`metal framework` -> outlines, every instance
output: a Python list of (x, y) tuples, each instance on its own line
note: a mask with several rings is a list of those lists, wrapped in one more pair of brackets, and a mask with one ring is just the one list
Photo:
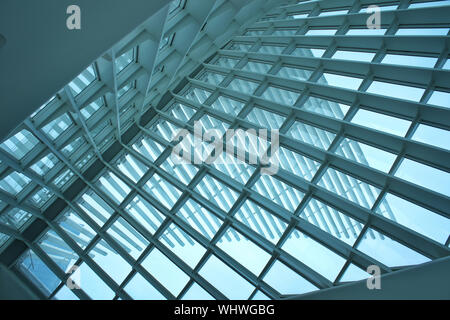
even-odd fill
[[(445, 1), (367, 1), (363, 0), (291, 1), (231, 1), (175, 0), (112, 48), (26, 120), (16, 133), (0, 145), (0, 260), (37, 289), (44, 298), (113, 299), (180, 299), (184, 298), (247, 299), (278, 299), (365, 278), (367, 266), (378, 265), (383, 273), (395, 272), (411, 265), (448, 256), (450, 241), (450, 146), (448, 142), (450, 123), (449, 3)], [(261, 174), (262, 165), (248, 162), (253, 146), (244, 143), (245, 160), (223, 149), (227, 164), (174, 164), (170, 154), (178, 142), (170, 139), (181, 128), (193, 135), (196, 120), (206, 129), (280, 129), (279, 170), (271, 176)], [(70, 290), (65, 286), (75, 264), (97, 289), (81, 285), (81, 289)], [(382, 27), (378, 30), (366, 29), (367, 5), (381, 5)], [(146, 295), (136, 289), (136, 284), (146, 288)]]

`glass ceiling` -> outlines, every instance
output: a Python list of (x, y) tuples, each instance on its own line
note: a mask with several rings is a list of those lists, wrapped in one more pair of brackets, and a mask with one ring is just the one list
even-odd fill
[[(163, 13), (166, 21), (157, 42), (144, 27), (103, 55), (28, 118), (8, 139), (0, 143), (0, 261), (30, 280), (43, 297), (53, 299), (279, 299), (367, 278), (366, 267), (377, 264), (384, 274), (450, 255), (450, 76), (447, 43), (450, 25), (448, 19), (429, 25), (422, 12), (450, 11), (450, 1), (378, 1), (383, 16), (381, 29), (371, 30), (358, 24), (371, 1), (346, 1), (346, 7), (335, 8), (328, 1), (267, 2), (264, 15), (249, 22), (244, 3), (231, 11), (211, 2), (211, 12), (203, 26), (192, 27), (189, 48), (183, 48), (185, 22), (199, 3), (193, 0), (174, 0)], [(278, 169), (274, 175), (264, 174), (261, 163), (251, 164), (248, 157), (255, 152), (253, 144), (231, 139), (230, 143), (244, 150), (245, 158), (224, 150), (213, 163), (175, 163), (170, 154), (179, 141), (171, 139), (180, 128), (190, 133), (180, 144), (185, 149), (194, 143), (194, 125), (198, 122), (203, 130), (216, 129), (223, 135), (227, 129), (279, 130)], [(224, 34), (219, 50), (207, 51), (204, 42), (214, 43), (220, 35), (213, 22), (219, 21), (226, 28), (235, 15), (242, 28)], [(75, 290), (66, 286), (69, 277), (79, 284)], [(143, 57), (154, 58), (151, 74)], [(113, 88), (105, 84), (107, 75), (115, 77)], [(247, 8), (262, 6), (261, 1), (251, 1)]]

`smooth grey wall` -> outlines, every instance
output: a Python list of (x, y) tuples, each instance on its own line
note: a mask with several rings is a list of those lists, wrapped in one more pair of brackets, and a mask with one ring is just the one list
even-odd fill
[(0, 300), (36, 300), (40, 298), (31, 291), (21, 279), (5, 266), (2, 264), (0, 264)]

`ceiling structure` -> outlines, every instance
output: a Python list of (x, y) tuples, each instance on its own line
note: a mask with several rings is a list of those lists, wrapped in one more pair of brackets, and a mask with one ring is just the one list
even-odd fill
[[(449, 163), (450, 84), (448, 54), (449, 2), (381, 1), (382, 29), (367, 29), (367, 7), (372, 1), (233, 1), (175, 0), (155, 13), (99, 57), (30, 116), (0, 146), (0, 262), (22, 277), (45, 298), (140, 299), (212, 298), (221, 299), (278, 299), (363, 279), (369, 265), (377, 265), (385, 274), (449, 255)], [(262, 163), (250, 164), (247, 157), (256, 151), (244, 142), (246, 159), (238, 159), (235, 153), (221, 155), (225, 163), (175, 164), (170, 155), (177, 142), (171, 138), (181, 128), (193, 135), (196, 121), (206, 130), (249, 129), (280, 130), (279, 169), (274, 175), (264, 175)], [(80, 267), (81, 289), (71, 290), (65, 285), (73, 265)]]

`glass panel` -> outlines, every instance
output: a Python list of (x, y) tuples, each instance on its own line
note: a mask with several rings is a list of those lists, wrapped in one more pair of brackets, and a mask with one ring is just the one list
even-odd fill
[[(282, 53), (285, 48), (286, 47), (271, 45), (261, 45), (261, 46), (258, 50), (259, 53), (263, 53), (268, 54), (278, 55), (282, 54)], [(246, 51), (248, 50), (243, 50)]]
[(15, 196), (21, 192), (31, 181), (31, 179), (30, 179), (21, 173), (16, 172), (12, 172), (12, 173), (8, 175), (0, 181), (0, 188), (9, 193)]
[(199, 78), (199, 80), (218, 86), (220, 85), (225, 78), (225, 76), (224, 75), (213, 72), (207, 71), (209, 72), (204, 72)]
[(286, 90), (271, 86), (269, 86), (264, 92), (261, 96), (261, 98), (278, 103), (292, 106), (297, 100), (300, 95), (299, 93)]
[(251, 166), (237, 158), (228, 154), (228, 153), (223, 152), (221, 156), (215, 161), (211, 165), (216, 169), (229, 176), (233, 179), (244, 185), (246, 184), (249, 178), (254, 174), (255, 168)]
[(48, 296), (54, 291), (61, 281), (33, 251), (30, 248), (20, 259), (18, 262), (18, 267), (21, 272), (31, 281), (47, 296)]
[(439, 106), (447, 108), (450, 108), (450, 93), (441, 91), (434, 91), (427, 103), (430, 104)]
[(120, 246), (129, 254), (136, 260), (143, 252), (145, 248), (149, 245), (149, 241), (143, 237), (141, 233), (140, 233), (127, 222), (122, 218), (120, 217), (107, 231), (108, 234), (113, 237)]
[(371, 52), (363, 52), (357, 51), (359, 52), (353, 51), (339, 50), (335, 52), (335, 54), (331, 57), (334, 59), (340, 59), (354, 61), (371, 62), (376, 53)]
[(230, 89), (241, 92), (247, 94), (252, 95), (258, 86), (258, 83), (252, 81), (236, 78), (232, 80), (228, 86)]
[(194, 269), (197, 264), (200, 260), (206, 251), (206, 249), (195, 240), (192, 238), (176, 225), (172, 223), (164, 232), (159, 239), (159, 240), (176, 255), (193, 269)]
[(84, 71), (76, 78), (71, 82), (69, 83), (69, 87), (71, 90), (74, 96), (76, 96), (77, 95), (93, 82), (96, 78), (96, 77), (93, 66), (90, 66)]
[(214, 298), (205, 290), (196, 283), (195, 282), (182, 298), (184, 300), (213, 300)]
[(196, 110), (192, 108), (179, 103), (174, 103), (170, 108), (169, 112), (171, 116), (172, 116), (176, 119), (184, 122), (188, 122), (191, 117), (196, 113)]
[(180, 191), (171, 184), (162, 179), (158, 174), (154, 174), (147, 182), (143, 187), (146, 192), (154, 197), (163, 204), (166, 208), (171, 209), (181, 195), (181, 191)]
[(372, 208), (373, 205), (380, 192), (379, 189), (359, 180), (329, 167), (321, 179), (318, 184), (326, 189), (362, 206), (368, 209)]
[(369, 278), (371, 275), (360, 268), (353, 264), (350, 264), (347, 268), (345, 272), (343, 274), (339, 282), (343, 282), (356, 281)]
[(384, 35), (386, 31), (386, 29), (369, 29), (365, 28), (367, 29), (349, 29), (346, 35), (355, 36), (377, 36)]
[(309, 158), (303, 156), (295, 152), (291, 151), (283, 147), (279, 147), (279, 153), (280, 167), (306, 180), (310, 181), (313, 177), (318, 169), (321, 164)]
[(219, 96), (214, 103), (211, 104), (211, 107), (215, 109), (226, 113), (235, 116), (241, 111), (244, 106), (244, 103), (224, 96)]
[(133, 144), (133, 149), (140, 153), (142, 155), (148, 160), (151, 162), (155, 161), (160, 155), (164, 149), (160, 144), (147, 137), (143, 137), (139, 139), (138, 139), (136, 143)]
[(328, 149), (336, 135), (330, 132), (301, 122), (296, 121), (289, 129), (286, 134), (294, 139), (307, 143), (325, 150)]
[(357, 141), (345, 138), (335, 152), (337, 154), (341, 156), (346, 158), (382, 171), (388, 173), (392, 165), (396, 158), (396, 155), (379, 149)]
[(148, 167), (134, 157), (128, 154), (126, 154), (126, 155), (119, 160), (118, 160), (116, 165), (119, 170), (126, 176), (134, 182), (137, 183), (143, 176), (148, 169)]
[(303, 109), (307, 111), (316, 113), (320, 114), (339, 119), (343, 119), (350, 107), (347, 105), (323, 99), (310, 96), (306, 101), (301, 107)]
[(199, 170), (193, 164), (187, 163), (180, 161), (180, 163), (174, 163), (170, 156), (161, 164), (161, 168), (163, 169), (174, 177), (182, 182), (186, 185), (189, 184), (192, 179), (196, 174)]
[(86, 263), (82, 263), (78, 270), (80, 277), (80, 283), (77, 283), (92, 299), (97, 300), (109, 300), (114, 298), (115, 294), (113, 290), (108, 286), (106, 284)]
[(363, 227), (361, 223), (351, 218), (347, 215), (327, 205), (320, 201), (313, 198), (309, 202), (305, 209), (300, 213), (300, 217), (304, 219), (340, 240), (352, 246), (356, 240)]
[(260, 108), (254, 107), (251, 112), (247, 115), (246, 120), (255, 124), (259, 127), (263, 128), (272, 129), (279, 129), (283, 123), (285, 119), (285, 117), (279, 115), (262, 109)]
[(420, 35), (431, 36), (442, 36), (447, 35), (447, 34), (449, 30), (448, 28), (401, 28), (397, 30), (396, 35), (402, 35), (402, 36), (407, 35), (422, 36)]
[(31, 195), (27, 200), (28, 203), (38, 208), (42, 208), (47, 202), (54, 194), (46, 188), (39, 188), (39, 190)]
[(271, 213), (255, 204), (253, 201), (246, 200), (244, 203), (236, 213), (235, 215), (236, 219), (243, 223), (260, 235), (275, 244), (276, 244), (282, 235), (286, 228), (287, 224)]
[(10, 238), (11, 237), (5, 234), (0, 232), (0, 249), (3, 245), (3, 244), (7, 242)]
[(268, 198), (277, 204), (286, 209), (292, 212), (294, 212), (304, 195), (304, 193), (268, 175), (262, 175), (258, 181), (254, 185), (252, 189), (256, 191), (260, 194)]
[(254, 296), (252, 300), (270, 300), (270, 298), (260, 291), (257, 291), (257, 292)]
[(33, 171), (35, 171), (38, 175), (42, 176), (48, 173), (55, 165), (59, 163), (59, 161), (54, 154), (50, 153), (44, 157), (30, 167)]
[[(450, 219), (444, 217), (391, 194), (387, 193), (384, 201), (376, 211), (404, 226), (444, 244), (449, 236), (450, 234)], [(393, 212), (393, 216), (384, 213), (390, 210)]]
[(311, 29), (304, 35), (334, 35), (336, 33), (336, 29)]
[(211, 240), (214, 236), (222, 224), (222, 220), (221, 220), (214, 215), (208, 210), (203, 207), (193, 200), (189, 199), (179, 211), (176, 215), (180, 217), (198, 232), (208, 239)]
[(231, 208), (238, 197), (238, 194), (233, 190), (227, 187), (223, 184), (217, 180), (208, 175), (206, 175), (197, 185), (195, 189), (197, 191), (205, 198), (209, 200), (215, 204), (221, 209), (228, 212)]
[(322, 57), (322, 56), (325, 51), (325, 49), (311, 48), (302, 48), (298, 47), (290, 54), (294, 56), (305, 57), (314, 57), (318, 58)]
[(391, 54), (387, 54), (382, 61), (383, 62), (381, 63), (402, 65), (420, 67), (433, 68), (436, 62), (437, 62), (437, 58), (418, 56), (403, 55)]
[(297, 31), (297, 29), (293, 29), (283, 28), (281, 29), (277, 29), (271, 34), (274, 36), (278, 35), (279, 36), (284, 36), (295, 35)]
[(444, 0), (440, 1), (434, 1), (418, 3), (414, 3), (410, 4), (408, 8), (421, 8), (439, 6), (446, 6), (450, 5), (450, 1), (448, 0)]
[(191, 88), (189, 88), (184, 95), (184, 97), (195, 102), (202, 104), (204, 103), (211, 93), (208, 91), (201, 89), (193, 87)]
[(86, 193), (78, 200), (78, 204), (95, 222), (101, 226), (106, 222), (114, 211), (112, 210), (110, 206), (106, 204), (106, 202), (95, 193), (91, 191)]
[[(119, 285), (131, 271), (131, 267), (122, 256), (117, 253), (108, 243), (103, 240), (101, 240), (93, 249), (89, 254), (98, 265)], [(105, 254), (98, 253), (101, 249)]]
[(39, 142), (35, 136), (26, 130), (22, 130), (0, 144), (0, 147), (18, 160), (20, 160), (34, 148)]
[(59, 219), (58, 224), (66, 233), (69, 236), (80, 246), (80, 248), (84, 250), (94, 237), (96, 233), (89, 225), (76, 214), (71, 211), (68, 211)]
[(61, 237), (52, 230), (49, 230), (39, 241), (39, 246), (66, 274), (69, 270), (75, 264), (79, 257), (66, 243)]
[(102, 176), (97, 184), (99, 188), (115, 202), (119, 204), (124, 200), (131, 190), (125, 183), (114, 174), (112, 172), (108, 172)]
[(243, 67), (242, 66), (242, 70), (253, 72), (261, 73), (265, 74), (266, 73), (271, 69), (271, 65), (269, 64), (256, 62), (250, 61)]
[(234, 67), (239, 61), (238, 59), (227, 57), (221, 56), (216, 60), (215, 64), (223, 67), (234, 68)]
[(59, 300), (79, 300), (79, 298), (75, 295), (73, 290), (69, 289), (65, 284), (55, 295), (54, 297)]
[(363, 80), (363, 79), (340, 75), (329, 73), (324, 73), (323, 76), (319, 81), (321, 80), (328, 84), (332, 86), (354, 90), (358, 90), (358, 89), (361, 84)]
[(155, 232), (162, 223), (165, 218), (165, 216), (161, 213), (153, 206), (143, 198), (140, 196), (136, 196), (130, 203), (130, 204), (126, 206), (125, 211), (130, 214), (133, 218), (143, 226), (152, 234)]
[(132, 62), (134, 57), (133, 56), (134, 49), (130, 49), (130, 50), (126, 52), (117, 58), (116, 57), (115, 63), (116, 73), (118, 73), (121, 71)]
[(52, 140), (56, 139), (63, 133), (73, 124), (72, 121), (67, 114), (64, 114), (59, 117), (51, 121), (44, 126), (42, 127), (42, 131)]
[(283, 67), (278, 71), (277, 76), (284, 78), (300, 80), (308, 80), (312, 73), (312, 71), (308, 70), (290, 67)]
[(422, 142), (430, 145), (439, 147), (450, 151), (450, 131), (441, 129), (434, 127), (422, 124), (420, 124), (416, 130), (412, 138), (414, 140)]

